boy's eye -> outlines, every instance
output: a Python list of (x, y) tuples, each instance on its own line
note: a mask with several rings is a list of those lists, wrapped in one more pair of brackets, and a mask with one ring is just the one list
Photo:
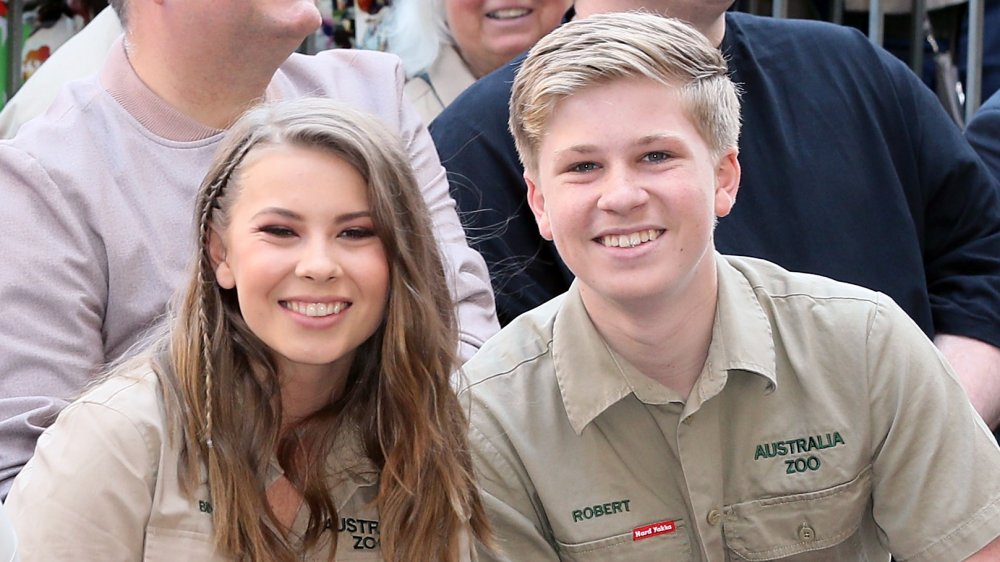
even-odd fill
[(573, 164), (568, 168), (570, 172), (580, 173), (584, 173), (593, 171), (598, 169), (598, 164), (594, 162), (581, 162)]
[(670, 154), (660, 151), (655, 151), (647, 153), (643, 156), (643, 160), (654, 163), (666, 161), (670, 159)]
[(362, 239), (371, 237), (375, 235), (374, 230), (369, 228), (356, 227), (352, 227), (341, 232), (339, 236), (343, 238), (356, 239)]
[(283, 238), (295, 236), (295, 232), (290, 228), (282, 226), (272, 225), (260, 227), (258, 230), (267, 234), (278, 237)]

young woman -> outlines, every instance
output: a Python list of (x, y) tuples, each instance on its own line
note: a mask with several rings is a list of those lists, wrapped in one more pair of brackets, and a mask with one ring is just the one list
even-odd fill
[(277, 560), (468, 560), (475, 540), (489, 541), (488, 526), (475, 488), (465, 439), (467, 422), (448, 381), (456, 362), (457, 337), (452, 305), (426, 208), (398, 141), (376, 119), (320, 99), (304, 99), (251, 110), (231, 128), (199, 193), (196, 215), (198, 249), (192, 275), (167, 332), (155, 337), (138, 356), (112, 368), (108, 376), (65, 410), (39, 441), (34, 457), (15, 482), (7, 507), (21, 541), (22, 560)]

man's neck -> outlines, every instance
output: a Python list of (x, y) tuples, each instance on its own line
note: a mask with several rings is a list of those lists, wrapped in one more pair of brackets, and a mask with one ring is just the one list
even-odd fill
[(678, 6), (669, 0), (577, 0), (574, 5), (576, 19), (588, 17), (594, 14), (638, 10), (643, 10), (677, 18), (690, 24), (709, 39), (714, 46), (720, 46), (725, 34), (725, 11), (711, 10), (699, 6), (690, 7), (681, 1)]
[(271, 56), (272, 61), (252, 60), (253, 55), (246, 53), (226, 55), (218, 53), (201, 56), (185, 56), (181, 49), (175, 49), (168, 57), (155, 47), (126, 42), (126, 52), (136, 73), (150, 89), (176, 109), (202, 124), (217, 129), (226, 129), (248, 108), (263, 99), (267, 87), (284, 58)]

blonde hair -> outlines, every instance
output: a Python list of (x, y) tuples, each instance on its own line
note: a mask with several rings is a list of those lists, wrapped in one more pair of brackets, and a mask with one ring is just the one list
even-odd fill
[[(303, 543), (305, 550), (317, 544), (328, 520), (338, 517), (327, 483), (330, 476), (326, 460), (342, 428), (356, 429), (364, 452), (381, 471), (378, 496), (382, 552), (387, 560), (458, 560), (463, 534), (471, 527), (472, 537), (490, 543), (487, 520), (473, 481), (470, 453), (465, 440), (468, 424), (448, 380), (456, 365), (457, 334), (452, 302), (426, 207), (400, 141), (375, 118), (318, 97), (250, 109), (228, 132), (198, 194), (195, 220), (199, 250), (192, 275), (174, 320), (168, 349), (157, 362), (169, 418), (181, 435), (180, 479), (189, 494), (200, 484), (201, 466), (207, 466), (217, 546), (240, 560), (290, 561), (300, 559), (280, 528), (266, 497), (265, 478), (273, 453), (294, 487), (301, 492), (310, 516)], [(383, 245), (391, 274), (386, 315), (376, 332), (359, 347), (342, 396), (282, 433), (279, 381), (269, 349), (251, 332), (241, 315), (234, 289), (222, 289), (216, 282), (209, 247), (211, 228), (225, 225), (239, 189), (239, 170), (246, 157), (261, 147), (291, 145), (326, 151), (352, 164), (366, 181), (375, 231)], [(331, 558), (337, 547), (334, 531)]]
[(560, 100), (586, 87), (629, 78), (648, 78), (678, 90), (688, 116), (717, 156), (729, 149), (737, 147), (740, 127), (740, 105), (737, 88), (728, 76), (725, 58), (702, 34), (681, 21), (644, 12), (619, 12), (594, 15), (567, 23), (542, 38), (530, 51), (517, 73), (512, 89), (509, 124), (521, 162), (528, 171), (537, 172), (537, 150), (556, 105)]

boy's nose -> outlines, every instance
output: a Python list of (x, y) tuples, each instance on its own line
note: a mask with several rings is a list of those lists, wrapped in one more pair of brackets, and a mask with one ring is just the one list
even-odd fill
[(605, 187), (598, 202), (598, 206), (602, 210), (619, 214), (626, 213), (646, 203), (649, 197), (648, 193), (639, 180), (635, 175), (626, 171), (607, 174)]

